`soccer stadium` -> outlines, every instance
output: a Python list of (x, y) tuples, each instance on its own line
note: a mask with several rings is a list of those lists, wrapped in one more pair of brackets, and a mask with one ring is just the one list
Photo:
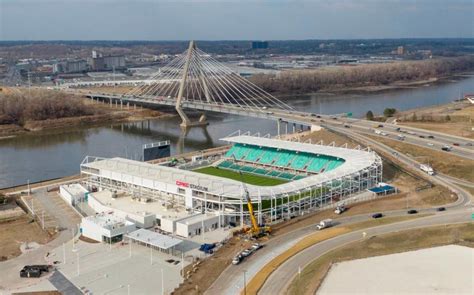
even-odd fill
[(176, 211), (213, 214), (218, 217), (219, 227), (230, 223), (241, 224), (247, 223), (248, 211), (246, 204), (246, 192), (250, 197), (259, 223), (268, 223), (300, 215), (328, 204), (338, 202), (354, 194), (376, 186), (382, 179), (382, 160), (374, 151), (289, 141), (267, 137), (244, 135), (227, 137), (221, 140), (229, 143), (229, 147), (214, 154), (196, 157), (191, 160), (174, 163), (170, 161), (154, 164), (119, 158), (106, 159), (91, 157), (86, 157), (81, 165), (81, 174), (86, 177), (88, 185), (113, 191), (125, 192), (133, 197), (159, 202)]

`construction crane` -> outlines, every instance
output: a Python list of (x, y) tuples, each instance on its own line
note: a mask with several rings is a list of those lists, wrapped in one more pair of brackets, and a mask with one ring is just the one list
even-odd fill
[(250, 233), (252, 237), (257, 238), (271, 233), (271, 227), (267, 226), (260, 227), (254, 215), (253, 206), (251, 202), (250, 195), (246, 185), (244, 181), (243, 180), (243, 175), (241, 171), (239, 171), (239, 173), (243, 189), (244, 189), (249, 213), (252, 225), (252, 228), (247, 232)]

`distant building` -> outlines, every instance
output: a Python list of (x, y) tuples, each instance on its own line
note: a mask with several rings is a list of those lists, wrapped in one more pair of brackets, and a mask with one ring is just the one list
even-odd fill
[(74, 61), (69, 61), (59, 62), (53, 65), (53, 72), (56, 73), (79, 73), (87, 71), (88, 67), (87, 61), (83, 60), (76, 60)]
[(252, 49), (268, 49), (269, 45), (268, 46), (268, 41), (253, 41), (252, 44)]
[(100, 53), (96, 51), (92, 51), (92, 56), (88, 61), (90, 68), (94, 71), (109, 71), (114, 69), (118, 70), (126, 68), (125, 63), (125, 57), (123, 56), (104, 56)]
[(398, 46), (397, 49), (397, 53), (398, 55), (402, 55), (406, 54), (406, 52), (404, 46)]

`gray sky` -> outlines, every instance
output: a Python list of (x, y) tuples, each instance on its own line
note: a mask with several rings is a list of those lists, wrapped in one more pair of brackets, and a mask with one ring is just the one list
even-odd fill
[(262, 39), (266, 40), (303, 39), (389, 38), (432, 37), (474, 37), (474, 0), (311, 0), (242, 0), (238, 1), (222, 0), (191, 0), (187, 1), (139, 0), (0, 0), (0, 40), (178, 40), (241, 40)]

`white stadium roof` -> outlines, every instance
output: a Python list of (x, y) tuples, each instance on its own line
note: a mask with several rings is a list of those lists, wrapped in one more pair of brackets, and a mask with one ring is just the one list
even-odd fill
[[(240, 181), (175, 168), (120, 158), (111, 158), (90, 162), (84, 161), (81, 165), (81, 172), (88, 174), (115, 179), (139, 179), (143, 186), (155, 189), (163, 188), (166, 184), (175, 185), (179, 182), (185, 182), (197, 186), (207, 188), (207, 192), (216, 195), (239, 198), (243, 196), (244, 192)], [(275, 139), (242, 135), (221, 139), (228, 142), (270, 147), (332, 156), (344, 159), (344, 163), (333, 170), (275, 186), (259, 186), (246, 184), (248, 190), (252, 199), (256, 199), (260, 196), (265, 199), (279, 194), (293, 194), (299, 191), (303, 191), (307, 188), (317, 186), (329, 181), (364, 170), (376, 162), (379, 158), (374, 152), (338, 147), (287, 141)]]

